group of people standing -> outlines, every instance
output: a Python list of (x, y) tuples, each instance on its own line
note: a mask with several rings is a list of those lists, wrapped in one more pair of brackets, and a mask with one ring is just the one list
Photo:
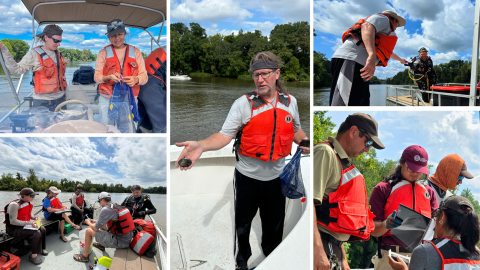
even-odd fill
[[(404, 150), (397, 165), (383, 181), (377, 184), (368, 199), (366, 191), (365, 181), (360, 171), (349, 160), (369, 151), (370, 146), (380, 150), (385, 148), (378, 136), (378, 124), (372, 116), (362, 113), (355, 113), (348, 116), (340, 126), (336, 137), (329, 137), (327, 141), (317, 144), (314, 148), (314, 203), (315, 207), (314, 246), (314, 269), (331, 269), (333, 264), (344, 269), (350, 269), (347, 261), (343, 242), (368, 241), (371, 236), (378, 237), (378, 252), (372, 259), (375, 269), (419, 269), (446, 269), (447, 264), (452, 269), (472, 269), (463, 267), (480, 264), (480, 251), (476, 246), (480, 239), (479, 219), (471, 202), (464, 197), (452, 195), (449, 190), (454, 190), (466, 178), (472, 180), (473, 176), (467, 169), (465, 161), (456, 154), (447, 155), (439, 163), (434, 174), (429, 175), (427, 150), (418, 145), (411, 145)], [(410, 252), (404, 243), (392, 236), (391, 229), (401, 226), (404, 221), (396, 215), (401, 204), (435, 221), (427, 230), (426, 235), (435, 235), (433, 242), (425, 242)], [(407, 255), (412, 258), (408, 266), (401, 260), (395, 261), (388, 254), (389, 250), (401, 255)]]

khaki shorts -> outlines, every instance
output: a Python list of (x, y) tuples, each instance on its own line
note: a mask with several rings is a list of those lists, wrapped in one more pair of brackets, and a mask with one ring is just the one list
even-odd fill
[(95, 240), (107, 248), (127, 248), (129, 247), (128, 243), (127, 245), (123, 245), (117, 240), (117, 236), (114, 234), (106, 231), (100, 230), (95, 232)]

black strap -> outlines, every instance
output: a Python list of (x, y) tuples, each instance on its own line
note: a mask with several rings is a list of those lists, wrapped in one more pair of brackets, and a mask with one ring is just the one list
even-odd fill
[(377, 255), (379, 259), (382, 259), (381, 247), (382, 241), (383, 236), (379, 236), (381, 237), (378, 237), (377, 250), (377, 254), (379, 255)]

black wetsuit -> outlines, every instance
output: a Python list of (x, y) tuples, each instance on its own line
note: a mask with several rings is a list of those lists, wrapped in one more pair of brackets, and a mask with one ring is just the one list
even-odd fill
[[(424, 61), (419, 58), (414, 57), (410, 66), (414, 74), (414, 78), (417, 85), (419, 89), (424, 90), (430, 90), (430, 86), (438, 83), (437, 76), (433, 66), (433, 62), (431, 58), (427, 55), (427, 59)], [(429, 93), (422, 93), (422, 99), (426, 102), (430, 102), (431, 94)], [(427, 81), (428, 78), (428, 83)]]
[(121, 205), (127, 207), (132, 215), (133, 220), (134, 219), (144, 219), (147, 213), (148, 214), (154, 214), (156, 213), (156, 209), (151, 201), (149, 196), (146, 194), (142, 194), (137, 198), (136, 198), (132, 195), (131, 195), (124, 200)]

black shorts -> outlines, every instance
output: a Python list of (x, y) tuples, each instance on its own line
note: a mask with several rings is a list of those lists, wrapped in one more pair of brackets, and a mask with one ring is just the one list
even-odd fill
[(369, 82), (364, 81), (361, 77), (361, 73), (360, 71), (364, 66), (355, 62), (355, 61), (337, 58), (332, 58), (331, 66), (332, 82), (330, 96), (330, 106), (369, 106), (370, 104)]
[(59, 214), (51, 213), (51, 215), (46, 219), (50, 221), (64, 220), (64, 217), (63, 219), (62, 214)]

